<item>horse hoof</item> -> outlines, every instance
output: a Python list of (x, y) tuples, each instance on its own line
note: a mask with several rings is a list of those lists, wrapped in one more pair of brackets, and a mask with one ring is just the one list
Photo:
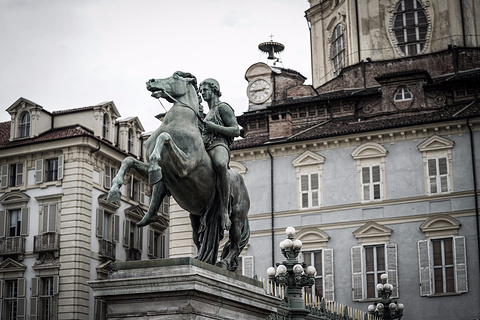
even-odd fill
[(163, 177), (161, 168), (159, 166), (158, 168), (150, 170), (149, 171), (149, 184), (153, 185), (154, 184), (158, 183), (162, 178)]
[(110, 203), (120, 201), (121, 197), (121, 192), (118, 190), (110, 190), (108, 194), (107, 199), (106, 198), (107, 203)]
[(147, 213), (144, 217), (140, 222), (136, 223), (136, 226), (141, 227), (145, 226), (151, 223), (157, 222), (159, 220), (159, 216), (155, 214), (153, 215), (151, 215)]
[(216, 266), (226, 270), (228, 270), (228, 265), (225, 261), (221, 260), (222, 261), (218, 261), (216, 264)]

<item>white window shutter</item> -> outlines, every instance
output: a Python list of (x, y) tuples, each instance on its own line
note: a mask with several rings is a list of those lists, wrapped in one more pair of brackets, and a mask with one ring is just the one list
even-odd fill
[(31, 290), (31, 296), (34, 297), (38, 296), (39, 290), (39, 280), (41, 280), (37, 277), (33, 277), (32, 279)]
[(130, 221), (128, 220), (124, 220), (123, 225), (124, 223), (124, 230), (123, 245), (127, 247), (129, 246), (130, 227)]
[(16, 186), (20, 186), (24, 184), (24, 178), (23, 180), (24, 174), (24, 164), (22, 163), (17, 163), (16, 166), (16, 171), (15, 184)]
[(1, 210), (0, 213), (0, 238), (1, 238), (5, 237), (6, 233), (6, 223), (7, 225), (6, 216), (6, 212), (5, 210)]
[(432, 294), (433, 290), (433, 285), (431, 272), (430, 251), (430, 240), (419, 240), (418, 243), (418, 250), (419, 270), (420, 292), (420, 296), (427, 296)]
[(0, 186), (1, 188), (5, 188), (8, 187), (8, 173), (9, 165), (7, 164), (3, 164), (5, 165), (1, 165), (0, 170), (0, 180), (1, 178)]
[(169, 196), (165, 196), (162, 202), (162, 213), (168, 216), (169, 214), (170, 203), (169, 199), (170, 200)]
[(136, 227), (138, 234), (138, 248), (141, 252), (143, 249), (143, 228)]
[(44, 163), (43, 159), (38, 159), (36, 160), (35, 161), (35, 181), (37, 184), (43, 182), (44, 168), (43, 169)]
[(103, 238), (103, 230), (104, 214), (104, 210), (100, 208), (97, 208), (97, 224), (96, 233), (97, 237), (102, 238)]
[(26, 236), (28, 235), (29, 227), (29, 209), (28, 207), (25, 207), (21, 208), (21, 228), (20, 235), (22, 236)]
[(140, 194), (139, 201), (141, 204), (145, 204), (145, 183), (142, 181), (140, 181)]
[(120, 216), (118, 215), (114, 215), (114, 227), (113, 231), (114, 233), (112, 238), (114, 242), (118, 243), (119, 242), (120, 234)]
[(58, 208), (57, 204), (50, 204), (49, 207), (49, 217), (48, 232), (56, 232), (57, 218)]
[(59, 293), (59, 277), (60, 276), (57, 275), (53, 276), (53, 293), (54, 295), (58, 295)]
[(30, 300), (30, 320), (37, 319), (38, 315), (38, 298), (36, 297), (31, 297)]
[(397, 259), (397, 245), (392, 243), (386, 245), (387, 267), (388, 282), (393, 285), (393, 290), (391, 294), (392, 299), (393, 298), (398, 298), (399, 296), (398, 282)]
[(25, 289), (26, 283), (24, 278), (18, 278), (17, 281), (18, 289), (17, 293), (17, 297), (22, 298), (26, 297), (25, 296)]
[(104, 176), (104, 187), (108, 189), (112, 188), (111, 187), (111, 182), (112, 178), (111, 173), (111, 167), (107, 165), (105, 165)]
[(242, 259), (243, 266), (242, 271), (243, 269), (243, 275), (250, 278), (253, 278), (254, 274), (254, 257), (252, 256), (243, 256)]
[[(5, 281), (5, 280), (0, 280), (0, 301), (2, 301), (1, 297), (2, 299), (4, 295)], [(0, 310), (4, 310), (2, 309), (0, 309)]]
[(24, 298), (18, 298), (17, 301), (17, 320), (25, 320), (26, 318), (27, 313), (26, 312), (26, 299)]
[(153, 230), (149, 229), (148, 232), (147, 240), (148, 244), (148, 247), (147, 251), (148, 255), (154, 255), (154, 247), (155, 235)]
[(352, 286), (353, 300), (355, 301), (362, 300), (364, 296), (363, 281), (364, 276), (363, 275), (363, 258), (362, 260), (363, 252), (363, 248), (360, 246), (355, 246), (351, 248), (351, 254), (352, 276)]
[(58, 158), (58, 180), (62, 180), (63, 179), (64, 171), (64, 155), (60, 155)]
[(42, 226), (42, 230), (44, 233), (48, 232), (49, 218), (49, 206), (50, 205), (47, 204), (43, 205), (43, 211), (42, 213), (43, 217)]
[(465, 236), (457, 236), (453, 238), (454, 243), (455, 263), (455, 273), (456, 293), (463, 293), (468, 292), (468, 287), (467, 268), (466, 257)]
[(325, 291), (324, 295), (325, 299), (333, 301), (334, 299), (334, 268), (333, 249), (323, 249), (323, 269), (324, 287), (324, 291)]

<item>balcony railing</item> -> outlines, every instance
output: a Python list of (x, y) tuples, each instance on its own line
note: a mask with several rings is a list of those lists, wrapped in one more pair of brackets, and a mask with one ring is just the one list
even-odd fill
[(0, 239), (0, 255), (14, 255), (12, 254), (23, 255), (25, 252), (25, 246), (26, 238), (18, 236), (19, 237), (8, 237)]
[(127, 261), (132, 261), (141, 260), (141, 252), (140, 250), (135, 248), (130, 247), (126, 249), (127, 259)]
[(112, 241), (104, 239), (100, 239), (99, 242), (99, 255), (102, 257), (109, 259), (115, 260), (115, 256), (116, 246)]
[(38, 235), (34, 237), (34, 253), (38, 254), (46, 252), (53, 252), (56, 257), (58, 257), (58, 255), (60, 248), (60, 235), (56, 233), (47, 233), (42, 235)]

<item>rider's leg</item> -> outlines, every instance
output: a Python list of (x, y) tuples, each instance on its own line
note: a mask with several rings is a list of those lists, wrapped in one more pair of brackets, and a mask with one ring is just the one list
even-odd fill
[(159, 182), (153, 186), (151, 201), (149, 208), (147, 212), (140, 222), (137, 223), (137, 226), (141, 227), (160, 220), (157, 214), (165, 196), (167, 196), (167, 188), (163, 182)]
[(226, 230), (230, 230), (231, 222), (228, 213), (228, 205), (230, 193), (230, 184), (228, 178), (228, 171), (229, 154), (227, 149), (221, 146), (214, 147), (209, 153), (211, 157), (214, 168), (217, 175), (217, 188), (219, 196), (220, 204), (220, 209), (221, 223), (222, 229)]

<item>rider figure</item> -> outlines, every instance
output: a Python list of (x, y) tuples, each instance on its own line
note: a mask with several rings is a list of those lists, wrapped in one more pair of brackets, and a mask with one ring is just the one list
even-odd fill
[(205, 118), (204, 141), (205, 147), (212, 160), (213, 166), (217, 176), (217, 190), (219, 195), (221, 223), (222, 229), (229, 230), (231, 223), (228, 210), (230, 191), (230, 185), (228, 177), (228, 166), (230, 158), (230, 146), (236, 136), (240, 136), (240, 130), (232, 107), (228, 104), (219, 100), (221, 95), (219, 83), (214, 79), (209, 78), (200, 83), (200, 92), (204, 100), (208, 103), (209, 111)]

